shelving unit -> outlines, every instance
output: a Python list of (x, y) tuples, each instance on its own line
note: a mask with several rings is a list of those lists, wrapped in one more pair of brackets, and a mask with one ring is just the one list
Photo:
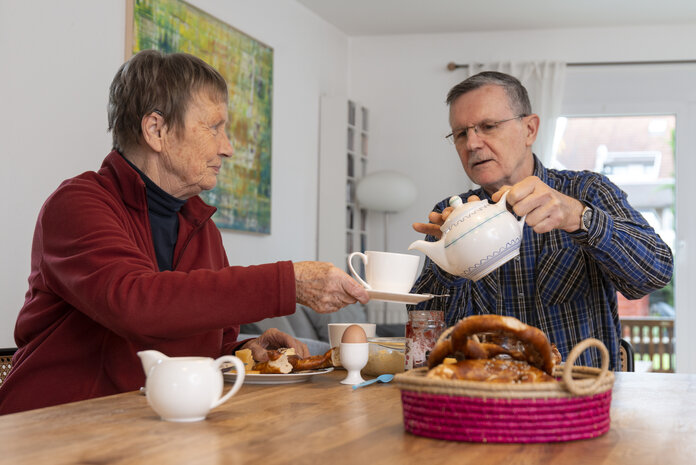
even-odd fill
[(368, 110), (364, 107), (360, 106), (353, 101), (348, 100), (348, 116), (346, 154), (346, 216), (345, 249), (346, 267), (347, 272), (347, 258), (350, 253), (357, 251), (364, 252), (367, 248), (367, 210), (361, 208), (356, 199), (356, 187), (359, 181), (367, 173), (369, 132), (368, 128)]
[[(356, 102), (341, 96), (322, 96), (320, 111), (319, 170), (318, 180), (319, 186), (317, 240), (317, 260), (330, 262), (350, 274), (347, 259), (351, 252), (367, 250), (370, 246), (367, 210), (359, 206), (356, 197), (356, 188), (359, 182), (367, 173), (369, 158), (369, 110)], [(368, 321), (373, 323), (384, 322), (384, 311), (381, 305), (377, 306), (368, 304), (365, 308)], [(355, 269), (364, 276), (364, 270), (360, 260), (354, 260)]]
[(349, 272), (347, 260), (348, 255), (355, 251), (365, 251), (368, 247), (368, 215), (366, 209), (361, 209), (356, 200), (356, 188), (359, 181), (367, 172), (369, 140), (369, 113), (368, 109), (345, 97), (335, 96), (322, 96), (321, 105), (320, 150), (319, 169), (318, 242), (317, 255), (319, 260), (332, 262), (336, 266)]

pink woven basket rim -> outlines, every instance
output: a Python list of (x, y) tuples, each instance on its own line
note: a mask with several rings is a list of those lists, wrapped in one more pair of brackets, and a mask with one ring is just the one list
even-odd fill
[(410, 391), (403, 389), (400, 392), (408, 398), (412, 397), (422, 401), (424, 396), (430, 401), (437, 403), (448, 402), (454, 402), (474, 406), (484, 406), (485, 408), (499, 406), (503, 406), (506, 408), (527, 408), (531, 409), (536, 407), (541, 409), (570, 407), (585, 405), (589, 399), (597, 399), (604, 394), (610, 393), (612, 391), (606, 391), (601, 393), (588, 396), (566, 397), (553, 397), (548, 399), (535, 397), (529, 398), (519, 398), (509, 399), (501, 397), (478, 397), (456, 396), (449, 394), (436, 394), (428, 392)]

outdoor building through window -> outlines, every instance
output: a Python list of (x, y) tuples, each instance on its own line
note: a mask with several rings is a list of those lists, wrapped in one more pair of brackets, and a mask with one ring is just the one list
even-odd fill
[[(589, 170), (604, 174), (627, 193), (629, 202), (637, 209), (674, 252), (675, 227), (675, 117), (671, 115), (646, 115), (639, 116), (558, 117), (554, 142), (554, 156), (551, 166), (558, 169)], [(618, 293), (619, 309), (624, 338), (632, 343), (636, 356), (636, 370), (674, 371), (674, 290), (671, 282), (667, 287), (639, 300), (628, 300)]]

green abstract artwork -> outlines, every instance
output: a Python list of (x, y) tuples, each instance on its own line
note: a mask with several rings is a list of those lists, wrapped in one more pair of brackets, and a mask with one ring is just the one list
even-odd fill
[(273, 49), (261, 43), (201, 10), (180, 0), (132, 0), (133, 22), (132, 53), (147, 49), (156, 49), (167, 53), (186, 52), (201, 58), (220, 72), (227, 82), (229, 95), (227, 131), (235, 154), (223, 162), (216, 188), (200, 194), (205, 202), (218, 208), (212, 220), (221, 228), (270, 234), (271, 210), (271, 156)]

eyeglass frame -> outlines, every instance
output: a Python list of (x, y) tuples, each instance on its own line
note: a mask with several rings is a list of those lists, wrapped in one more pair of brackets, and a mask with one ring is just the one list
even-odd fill
[[(500, 124), (529, 116), (531, 115), (523, 113), (518, 115), (511, 118), (506, 119), (492, 122), (488, 122), (484, 121), (470, 126), (466, 126), (458, 130), (459, 133), (464, 132), (467, 139), (468, 139), (468, 130), (473, 129), (475, 134), (479, 135), (479, 130), (481, 125), (485, 124), (494, 126), (490, 130), (496, 129)], [(447, 135), (446, 134), (445, 139), (450, 140), (451, 143), (456, 144), (456, 142), (454, 139), (454, 130)]]

